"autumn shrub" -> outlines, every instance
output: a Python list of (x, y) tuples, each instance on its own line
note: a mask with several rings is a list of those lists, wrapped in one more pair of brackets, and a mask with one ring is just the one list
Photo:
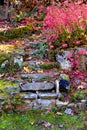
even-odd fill
[(66, 48), (67, 47), (73, 47), (81, 44), (85, 45), (87, 40), (87, 30), (86, 32), (87, 26), (87, 5), (83, 4), (81, 5), (73, 3), (71, 3), (66, 5), (61, 7), (62, 6), (52, 6), (54, 5), (47, 7), (47, 14), (44, 20), (44, 30), (46, 34), (49, 37), (47, 37), (49, 41), (50, 48), (57, 46)]
[[(44, 33), (47, 38), (49, 44), (49, 48), (50, 48), (49, 52), (51, 55), (51, 57), (54, 57), (57, 52), (62, 49), (73, 48), (77, 48), (77, 47), (82, 45), (83, 46), (87, 44), (87, 13), (87, 5), (85, 4), (81, 4), (71, 3), (67, 3), (62, 6), (58, 5), (56, 6), (52, 5), (47, 7), (47, 13), (45, 18), (44, 21), (43, 27)], [(82, 55), (84, 55), (83, 53)]]

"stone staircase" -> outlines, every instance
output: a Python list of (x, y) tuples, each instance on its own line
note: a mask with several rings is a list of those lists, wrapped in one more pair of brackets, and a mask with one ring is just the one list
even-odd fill
[[(19, 88), (20, 88), (19, 90), (21, 94), (20, 94), (22, 99), (23, 99), (25, 104), (29, 105), (30, 108), (38, 109), (39, 108), (44, 108), (48, 109), (56, 106), (57, 105), (58, 97), (59, 96), (58, 93), (59, 89), (57, 92), (56, 85), (54, 83), (56, 76), (58, 79), (59, 73), (60, 72), (53, 71), (55, 72), (50, 72), (50, 68), (49, 71), (45, 73), (45, 71), (41, 68), (39, 67), (44, 63), (46, 63), (43, 61), (48, 60), (43, 58), (44, 57), (43, 55), (45, 54), (38, 54), (39, 48), (39, 46), (40, 42), (36, 42), (38, 41), (34, 42), (29, 42), (25, 43), (25, 46), (24, 51), (21, 55), (25, 56), (26, 57), (25, 59), (25, 63), (27, 60), (28, 66), (32, 71), (32, 69), (36, 72), (34, 73), (24, 73), (20, 74), (20, 76), (23, 81), (23, 82), (20, 83)], [(40, 73), (38, 72), (38, 70), (42, 70), (44, 72)], [(66, 105), (65, 103), (64, 105)]]
[[(32, 42), (28, 42), (24, 43), (24, 49), (22, 46), (22, 51), (15, 52), (14, 55), (22, 56), (24, 60), (24, 67), (26, 63), (29, 69), (29, 72), (20, 72), (20, 80), (19, 77), (15, 79), (13, 77), (11, 80), (19, 82), (19, 86), (15, 87), (9, 87), (5, 88), (5, 91), (9, 92), (12, 99), (10, 100), (16, 100), (16, 102), (20, 101), (21, 99), (21, 103), (20, 104), (16, 104), (16, 109), (19, 111), (26, 111), (32, 109), (32, 108), (37, 109), (50, 109), (54, 107), (56, 107), (60, 108), (64, 106), (73, 107), (79, 107), (79, 104), (81, 107), (84, 106), (87, 101), (86, 99), (78, 104), (70, 103), (67, 100), (66, 102), (60, 101), (61, 93), (60, 95), (59, 88), (59, 81), (58, 83), (59, 74), (58, 70), (56, 68), (51, 70), (51, 68), (49, 68), (46, 70), (41, 68), (41, 65), (46, 64), (48, 63), (46, 61), (48, 60), (46, 56), (44, 59), (44, 54), (42, 53), (38, 53), (39, 50), (40, 52), (39, 43), (40, 45), (41, 41), (34, 41)], [(3, 100), (5, 99), (2, 99), (2, 107), (3, 105)], [(55, 84), (55, 80), (57, 80), (57, 81)]]
[[(20, 83), (19, 88), (20, 88), (19, 90), (21, 94), (21, 98), (24, 100), (25, 104), (28, 104), (30, 108), (32, 108), (31, 107), (36, 109), (40, 108), (44, 108), (48, 109), (57, 106), (55, 107), (60, 107), (68, 105), (68, 102), (64, 102), (60, 101), (59, 100), (61, 96), (60, 92), (59, 91), (59, 82), (55, 83), (55, 80), (58, 80), (59, 76), (59, 74), (58, 70), (53, 70), (51, 73), (49, 68), (48, 71), (45, 71), (44, 67), (42, 70), (41, 66), (41, 65), (45, 63), (46, 64), (47, 57), (44, 58), (44, 53), (38, 53), (40, 50), (39, 46), (42, 41), (35, 41), (33, 42), (28, 42), (24, 43), (24, 50), (22, 55), (23, 55), (26, 64), (26, 61), (30, 70), (34, 70), (34, 73), (24, 73), (20, 74), (20, 76), (23, 81)], [(38, 69), (44, 71), (41, 73), (39, 73)]]

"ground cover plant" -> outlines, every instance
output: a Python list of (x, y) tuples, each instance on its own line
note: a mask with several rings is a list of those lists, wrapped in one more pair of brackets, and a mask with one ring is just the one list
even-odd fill
[[(1, 116), (0, 121), (1, 122), (0, 127), (1, 130), (6, 130), (4, 129), (13, 130), (17, 129), (20, 130), (31, 130), (29, 129), (36, 130), (40, 129), (45, 130), (49, 129), (52, 130), (63, 130), (61, 129), (68, 130), (66, 129), (71, 130), (76, 130), (80, 129), (82, 130), (86, 130), (86, 125), (85, 127), (86, 122), (86, 118), (85, 114), (87, 113), (81, 111), (79, 109), (78, 112), (80, 111), (80, 113), (80, 114), (72, 116), (68, 115), (67, 115), (61, 111), (62, 116), (57, 115), (57, 111), (54, 112), (52, 111), (46, 113), (46, 111), (42, 110), (44, 111), (39, 110), (35, 111), (36, 110), (31, 110), (31, 111), (19, 114), (7, 114), (3, 113)], [(49, 124), (48, 125), (48, 126), (45, 125)], [(14, 119), (13, 117), (14, 115)]]

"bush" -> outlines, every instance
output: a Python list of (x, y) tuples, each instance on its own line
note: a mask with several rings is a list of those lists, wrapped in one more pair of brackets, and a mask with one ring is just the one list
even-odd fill
[(86, 15), (87, 9), (87, 5), (84, 4), (80, 5), (73, 3), (69, 3), (71, 4), (68, 4), (64, 6), (52, 6), (54, 5), (47, 7), (47, 14), (44, 20), (44, 30), (46, 34), (49, 37), (47, 37), (49, 41), (49, 44), (50, 48), (54, 48), (54, 49), (58, 47), (62, 47), (61, 46), (64, 48), (68, 47), (72, 47), (80, 45), (85, 45), (87, 42), (87, 13)]
[(47, 12), (46, 16), (44, 20), (43, 29), (48, 40), (49, 46), (49, 53), (52, 58), (51, 59), (55, 60), (55, 55), (60, 51), (64, 51), (66, 49), (70, 48), (74, 51), (72, 56), (70, 57), (68, 57), (70, 61), (71, 65), (73, 69), (78, 69), (82, 67), (79, 67), (81, 62), (80, 63), (82, 55), (86, 56), (86, 52), (85, 49), (83, 49), (81, 50), (81, 54), (79, 54), (79, 51), (76, 51), (78, 47), (83, 46), (80, 48), (84, 48), (84, 47), (87, 43), (87, 13), (86, 15), (87, 9), (87, 5), (85, 4), (81, 4), (81, 5), (74, 3), (68, 3), (68, 4), (61, 6), (60, 5), (54, 6), (55, 5), (49, 6), (47, 8)]

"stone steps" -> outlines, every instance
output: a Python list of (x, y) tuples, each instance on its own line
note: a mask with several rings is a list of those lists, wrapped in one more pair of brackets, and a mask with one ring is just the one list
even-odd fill
[(57, 72), (58, 73), (54, 72), (55, 73), (51, 72), (53, 73), (46, 73), (48, 74), (44, 73), (36, 73), (30, 74), (28, 73), (24, 74), (20, 74), (20, 78), (24, 80), (24, 79), (28, 80), (26, 79), (31, 79), (31, 81), (36, 81), (34, 82), (41, 81), (39, 82), (46, 81), (52, 81), (50, 82), (54, 81), (52, 79), (59, 76), (59, 73)]
[(22, 92), (27, 91), (43, 91), (52, 90), (54, 88), (54, 84), (53, 83), (45, 82), (47, 83), (43, 82), (34, 82), (32, 83), (27, 83), (19, 86), (20, 88), (21, 93)]
[(37, 93), (33, 93), (29, 92), (31, 93), (25, 93), (21, 95), (22, 98), (26, 100), (30, 100), (41, 99), (48, 99), (46, 100), (50, 99), (49, 100), (53, 99), (57, 99), (58, 98), (58, 94), (54, 92), (46, 92), (40, 93), (42, 92)]

